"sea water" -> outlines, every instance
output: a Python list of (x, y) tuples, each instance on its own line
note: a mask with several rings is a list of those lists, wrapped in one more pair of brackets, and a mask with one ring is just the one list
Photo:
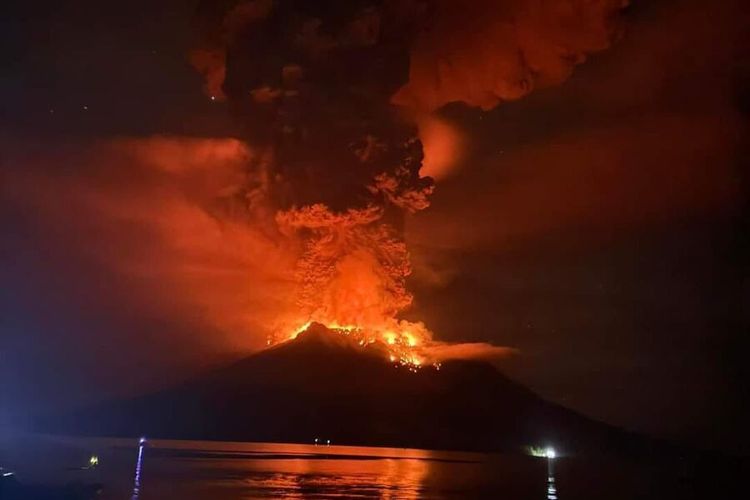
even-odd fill
[(395, 448), (340, 446), (322, 439), (316, 444), (286, 444), (163, 440), (150, 438), (138, 439), (83, 438), (21, 434), (14, 434), (0, 439), (0, 466), (14, 471), (19, 481), (25, 484), (60, 485), (74, 483), (101, 483), (102, 489), (99, 498), (107, 500), (278, 499), (457, 499), (462, 498), (562, 500), (591, 499), (693, 498), (696, 490), (674, 473), (636, 463), (560, 455), (553, 459), (515, 454), (491, 454)]

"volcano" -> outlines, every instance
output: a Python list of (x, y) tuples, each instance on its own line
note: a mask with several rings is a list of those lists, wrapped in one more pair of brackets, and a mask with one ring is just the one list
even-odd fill
[(377, 346), (365, 349), (340, 333), (315, 323), (294, 339), (167, 390), (132, 399), (110, 402), (70, 414), (38, 422), (40, 430), (102, 436), (146, 436), (180, 439), (287, 442), (328, 442), (339, 444), (494, 451), (513, 450), (525, 446), (551, 445), (567, 451), (588, 451), (632, 448), (645, 440), (592, 420), (547, 401), (507, 377), (487, 362), (454, 360), (418, 369), (389, 362)]

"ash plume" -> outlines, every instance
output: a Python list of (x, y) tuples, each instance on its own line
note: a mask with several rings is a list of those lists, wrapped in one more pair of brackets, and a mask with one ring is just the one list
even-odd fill
[[(423, 154), (415, 125), (403, 117), (389, 102), (408, 69), (409, 50), (423, 5), (419, 2), (286, 2), (252, 1), (221, 8), (207, 3), (200, 8), (204, 37), (202, 45), (190, 54), (197, 69), (205, 74), (209, 93), (223, 97), (245, 133), (244, 139), (262, 154), (255, 168), (268, 170), (269, 187), (265, 192), (267, 204), (275, 208), (278, 227), (290, 240), (298, 242), (300, 255), (296, 271), (300, 322), (319, 321), (328, 324), (354, 324), (373, 329), (389, 324), (397, 329), (396, 315), (411, 304), (412, 298), (405, 285), (411, 270), (408, 252), (402, 237), (403, 213), (426, 209), (433, 186), (432, 178), (419, 176)], [(214, 84), (223, 74), (224, 80), (220, 90)]]
[[(520, 98), (536, 88), (561, 82), (588, 54), (606, 48), (617, 33), (615, 18), (626, 2), (615, 0), (550, 2), (534, 0), (460, 2), (443, 0), (355, 0), (345, 1), (254, 0), (237, 2), (202, 2), (195, 17), (200, 37), (189, 58), (205, 79), (205, 90), (212, 99), (226, 100), (247, 141), (259, 154), (251, 168), (265, 172), (264, 203), (273, 209), (280, 232), (299, 245), (295, 276), (300, 324), (311, 321), (398, 333), (429, 340), (427, 328), (395, 319), (413, 301), (405, 283), (412, 269), (403, 236), (404, 214), (427, 209), (435, 182), (422, 171), (424, 152), (417, 123), (422, 123), (423, 136), (438, 130), (426, 115), (455, 100), (488, 110), (503, 100)], [(428, 171), (439, 173), (445, 167), (433, 159)], [(446, 148), (429, 148), (445, 154)]]

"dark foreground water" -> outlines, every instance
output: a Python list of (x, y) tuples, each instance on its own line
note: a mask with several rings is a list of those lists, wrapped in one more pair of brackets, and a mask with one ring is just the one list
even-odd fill
[[(444, 499), (463, 498), (565, 500), (583, 499), (708, 498), (692, 480), (695, 470), (679, 463), (648, 466), (642, 463), (564, 456), (551, 460), (526, 456), (447, 452), (405, 449), (315, 445), (151, 440), (140, 446), (136, 439), (97, 439), (13, 434), (0, 438), (0, 466), (15, 471), (19, 481), (26, 484), (102, 483), (103, 489), (97, 498), (138, 500), (247, 499)], [(99, 459), (96, 467), (84, 469), (93, 454)]]

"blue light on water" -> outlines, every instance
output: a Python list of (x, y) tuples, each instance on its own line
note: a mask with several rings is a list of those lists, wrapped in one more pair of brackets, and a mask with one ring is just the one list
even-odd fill
[(135, 471), (134, 484), (132, 493), (131, 500), (138, 500), (140, 496), (141, 482), (141, 475), (143, 460), (143, 454), (146, 441), (146, 437), (140, 437), (139, 444), (138, 453)]

